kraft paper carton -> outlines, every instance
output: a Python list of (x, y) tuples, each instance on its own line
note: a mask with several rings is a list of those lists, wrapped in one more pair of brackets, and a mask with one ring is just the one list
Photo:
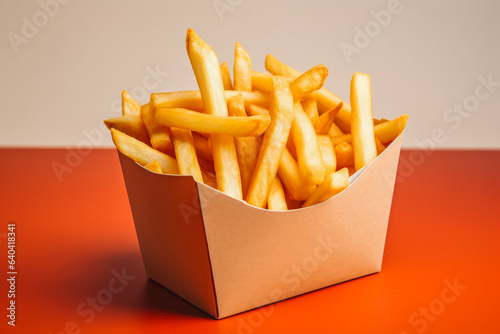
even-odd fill
[(402, 139), (402, 134), (369, 165), (352, 176), (350, 186), (340, 194), (315, 206), (291, 211), (272, 211), (260, 209), (230, 197), (208, 186), (196, 183), (191, 176), (164, 175), (153, 173), (119, 153), (122, 168), (144, 264), (148, 276), (171, 291), (218, 319), (222, 318), (345, 281), (380, 271)]

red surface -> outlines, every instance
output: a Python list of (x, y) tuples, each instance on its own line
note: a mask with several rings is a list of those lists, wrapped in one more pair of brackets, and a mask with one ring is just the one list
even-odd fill
[[(145, 277), (125, 189), (116, 152), (112, 150), (94, 150), (79, 161), (74, 159), (72, 171), (64, 174), (60, 183), (52, 167), (53, 161), (65, 163), (68, 150), (2, 149), (0, 173), (0, 258), (2, 277), (0, 290), (1, 316), (0, 332), (7, 333), (237, 333), (315, 332), (344, 333), (500, 333), (500, 290), (498, 279), (500, 272), (500, 152), (456, 151), (435, 151), (424, 157), (422, 152), (403, 151), (400, 164), (400, 173), (396, 186), (382, 272), (307, 294), (266, 307), (217, 321)], [(7, 252), (6, 243), (7, 223), (12, 221), (17, 223), (17, 316), (15, 329), (7, 325)], [(108, 286), (111, 280), (113, 290), (120, 291), (120, 284), (113, 280), (112, 270), (121, 271), (123, 267), (127, 275), (134, 276), (120, 292), (110, 294)], [(107, 303), (90, 318), (87, 300), (97, 296)], [(461, 287), (455, 293), (447, 287), (455, 282)], [(413, 168), (411, 162), (420, 166)]]

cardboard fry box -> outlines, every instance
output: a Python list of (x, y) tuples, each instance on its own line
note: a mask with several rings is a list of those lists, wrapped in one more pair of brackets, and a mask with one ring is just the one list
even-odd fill
[(166, 288), (214, 317), (219, 319), (338, 283), (380, 271), (402, 138), (401, 134), (391, 145), (368, 166), (352, 176), (350, 186), (340, 194), (315, 206), (291, 211), (272, 211), (260, 209), (230, 197), (208, 186), (196, 183), (191, 176), (162, 175), (151, 172), (119, 153), (122, 168), (144, 264), (148, 276)]

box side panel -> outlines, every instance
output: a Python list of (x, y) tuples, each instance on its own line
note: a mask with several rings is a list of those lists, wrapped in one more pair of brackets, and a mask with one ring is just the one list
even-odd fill
[(213, 273), (219, 312), (221, 318), (361, 276), (380, 271), (401, 143), (400, 136), (342, 193), (322, 203), (308, 208), (284, 212), (263, 210), (252, 207), (241, 201), (235, 200), (208, 187), (200, 188), (200, 197)]
[(204, 228), (199, 203), (198, 193), (195, 181), (192, 177), (182, 176), (175, 176), (152, 173), (118, 152), (140, 247), (143, 259), (148, 276), (173, 292), (215, 317), (217, 316), (213, 283)]

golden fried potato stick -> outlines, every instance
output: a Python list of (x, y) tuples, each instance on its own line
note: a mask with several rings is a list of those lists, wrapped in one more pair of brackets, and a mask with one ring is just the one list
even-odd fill
[(272, 102), (270, 107), (271, 123), (267, 131), (265, 132), (263, 142), (258, 157), (255, 169), (253, 173), (251, 181), (246, 199), (249, 204), (262, 208), (266, 205), (268, 195), (273, 182), (277, 174), (281, 158), (286, 147), (286, 142), (290, 132), (294, 116), (293, 99), (288, 83), (284, 80), (278, 79), (274, 79), (273, 85), (274, 89), (272, 96)]
[[(221, 116), (228, 116), (227, 101), (224, 92), (224, 88), (218, 59), (213, 49), (196, 34), (191, 28), (187, 30), (186, 45), (187, 51), (201, 94), (204, 107), (208, 115)], [(237, 157), (234, 139), (231, 135), (223, 134), (211, 134), (210, 137), (217, 179), (217, 189), (237, 199), (242, 199), (242, 191), (239, 167)]]
[(349, 173), (347, 168), (344, 168), (336, 172), (330, 174), (325, 180), (311, 195), (303, 205), (303, 208), (317, 204), (330, 198), (339, 193), (348, 187), (349, 183)]
[(171, 132), (172, 137), (175, 151), (176, 158), (178, 163), (179, 170), (181, 175), (192, 175), (195, 180), (203, 184), (203, 181), (200, 167), (196, 153), (192, 136), (191, 131), (183, 129), (172, 127)]
[(162, 174), (162, 171), (161, 166), (159, 162), (155, 160), (156, 161), (153, 161), (144, 166), (147, 169), (153, 172), (157, 173)]
[(288, 210), (287, 204), (284, 191), (283, 186), (279, 178), (280, 177), (276, 177), (273, 182), (268, 196), (267, 203), (267, 208), (270, 210)]
[(295, 101), (301, 100), (305, 96), (310, 93), (314, 92), (323, 87), (325, 81), (328, 75), (328, 69), (323, 65), (317, 65), (296, 78), (290, 84), (290, 89)]
[(203, 159), (213, 162), (213, 158), (211, 146), (209, 140), (204, 136), (197, 132), (192, 132), (193, 139), (196, 151), (198, 156)]
[[(289, 82), (291, 91), (295, 101), (299, 100), (306, 96), (306, 95), (318, 90), (322, 87), (328, 75), (328, 69), (323, 65), (318, 65), (298, 76), (277, 76), (280, 78), (284, 79)], [(277, 77), (275, 76), (265, 73), (252, 71), (252, 89), (268, 93), (272, 90), (272, 80)]]
[(287, 149), (294, 159), (297, 160), (297, 150), (294, 142), (292, 136), (289, 136), (288, 140), (286, 145)]
[[(247, 198), (246, 197), (258, 156), (261, 144), (260, 137), (256, 136), (251, 137), (235, 137), (236, 151), (237, 151), (238, 161), (240, 167), (240, 171), (242, 186), (243, 198)], [(241, 94), (239, 94), (231, 98), (229, 102), (229, 115), (232, 116), (246, 117), (247, 116), (245, 111), (243, 98)], [(269, 114), (267, 114), (268, 118)]]
[[(409, 116), (405, 114), (395, 119), (387, 122), (384, 122), (374, 126), (374, 132), (375, 136), (381, 143), (385, 145), (391, 142), (401, 134), (405, 127)], [(338, 136), (332, 136), (332, 141), (335, 146), (343, 142), (352, 143), (352, 134), (351, 133)]]
[(314, 126), (318, 135), (327, 135), (330, 131), (331, 128), (338, 113), (342, 107), (343, 103), (341, 102), (334, 108), (329, 110), (321, 115), (314, 124)]
[[(337, 125), (346, 133), (350, 133), (351, 115), (351, 109), (350, 105), (331, 92), (324, 88), (322, 88), (317, 91), (312, 93), (312, 96), (316, 98), (319, 107), (321, 107), (323, 111), (329, 110), (333, 108), (341, 102), (344, 102), (343, 106), (338, 115), (336, 121)], [(283, 63), (270, 54), (268, 54), (265, 62), (265, 66), (268, 71), (275, 75), (296, 76), (300, 76), (302, 73)]]
[(233, 90), (233, 86), (231, 80), (230, 74), (228, 66), (226, 62), (223, 62), (220, 66), (221, 73), (223, 82), (224, 89), (227, 90)]
[(251, 58), (249, 54), (245, 51), (239, 42), (236, 42), (235, 47), (235, 51), (233, 71), (234, 81), (234, 89), (237, 91), (252, 91), (251, 63)]
[(318, 135), (318, 140), (324, 163), (325, 178), (333, 172), (335, 172), (337, 164), (336, 159), (334, 147), (329, 136), (323, 135)]
[(126, 90), (122, 90), (122, 115), (129, 115), (140, 116), (141, 108), (140, 104), (134, 99), (130, 96)]
[[(175, 107), (198, 111), (203, 111), (205, 107), (202, 98), (200, 91), (178, 91), (180, 92), (160, 93), (155, 93), (151, 94), (151, 99), (156, 108), (175, 108)], [(270, 94), (261, 92), (244, 92), (224, 90), (224, 97), (227, 104), (230, 98), (238, 94), (242, 94), (245, 102), (245, 107), (248, 111), (249, 104), (253, 104), (268, 108), (270, 104)]]
[(156, 160), (159, 162), (163, 173), (168, 174), (179, 174), (179, 171), (176, 159), (173, 158), (161, 152), (154, 149), (140, 141), (115, 129), (111, 129), (112, 139), (118, 150), (124, 155), (144, 166)]
[(291, 197), (295, 200), (300, 201), (305, 201), (316, 188), (316, 185), (310, 183), (307, 179), (303, 178), (300, 172), (298, 164), (296, 161), (287, 149), (285, 149), (281, 158), (279, 166), (278, 173), (280, 179), (285, 187), (290, 193)]
[(176, 127), (204, 133), (215, 134), (225, 134), (242, 137), (253, 136), (258, 136), (264, 133), (271, 121), (271, 117), (267, 115), (236, 117), (219, 116), (211, 114), (207, 114), (186, 109), (180, 108), (157, 108), (156, 113), (155, 120), (157, 124), (167, 127)]
[(145, 143), (148, 145), (150, 145), (149, 135), (143, 122), (139, 116), (133, 115), (125, 115), (114, 118), (103, 120), (108, 129), (114, 128)]
[(198, 158), (198, 162), (199, 164), (201, 169), (210, 173), (211, 173), (215, 174), (215, 169), (213, 159), (212, 161), (204, 159), (200, 157)]
[(334, 123), (333, 123), (328, 133), (328, 134), (330, 137), (339, 136), (343, 136), (345, 133)]
[(307, 114), (311, 121), (314, 126), (316, 122), (319, 117), (319, 116), (316, 99), (312, 98), (305, 98), (301, 101), (304, 112)]
[(324, 179), (324, 164), (320, 149), (316, 132), (309, 118), (302, 109), (300, 102), (295, 102), (294, 107), (294, 118), (291, 131), (291, 135), (296, 148), (297, 160), (302, 176), (314, 184), (321, 184)]
[(377, 151), (377, 155), (379, 155), (387, 148), (376, 138), (375, 137), (375, 142)]
[(367, 165), (377, 157), (377, 151), (375, 143), (375, 137), (374, 133), (370, 76), (368, 74), (356, 72), (353, 76), (351, 83), (351, 93), (350, 91), (352, 109), (351, 112), (351, 131), (353, 140), (354, 160), (354, 166), (356, 171)]
[(166, 128), (167, 127), (157, 125), (154, 120), (154, 112), (151, 107), (151, 103), (147, 103), (141, 107), (141, 118), (149, 134), (150, 140), (152, 147), (159, 151), (170, 155), (174, 155), (174, 150), (172, 140), (170, 134), (170, 129)]
[(269, 110), (265, 108), (261, 107), (257, 105), (251, 104), (249, 107), (248, 113), (252, 116), (261, 115), (269, 115)]
[(354, 156), (353, 149), (351, 144), (346, 142), (343, 142), (335, 146), (335, 154), (337, 162), (337, 169), (341, 169), (341, 168), (354, 166)]

